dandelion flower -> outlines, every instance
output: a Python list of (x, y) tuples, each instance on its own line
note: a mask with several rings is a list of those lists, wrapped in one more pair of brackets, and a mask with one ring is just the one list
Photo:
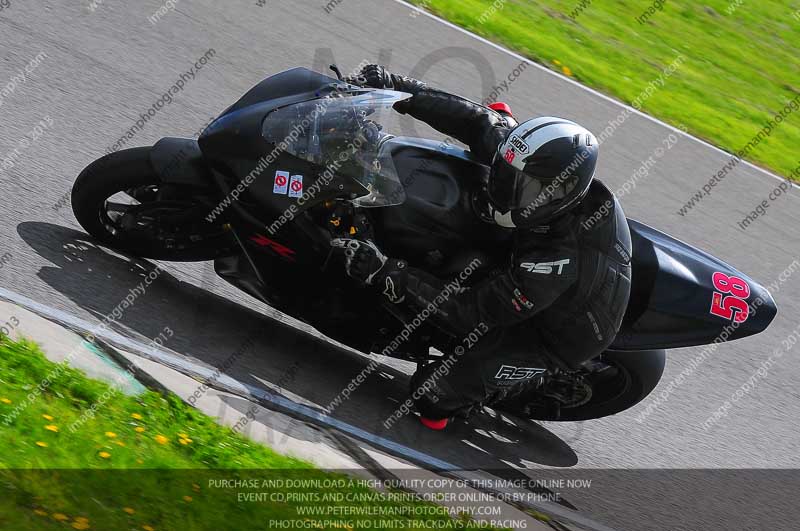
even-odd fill
[(124, 447), (127, 445), (122, 441), (118, 440), (114, 440), (113, 443), (119, 446)]
[(185, 445), (190, 444), (188, 443), (194, 442), (190, 439), (186, 438), (182, 438), (180, 439), (179, 440), (180, 444)]
[(193, 500), (194, 499), (190, 496), (186, 495), (187, 496), (183, 496), (183, 500), (187, 502), (192, 502)]
[(137, 413), (132, 413), (131, 416), (134, 419), (138, 420), (142, 420), (143, 418), (141, 414)]
[(107, 459), (111, 457), (111, 455), (109, 452), (103, 451), (98, 453), (99, 457), (104, 458), (102, 459)]
[(42, 441), (37, 441), (35, 444), (40, 447), (48, 447), (48, 444)]
[(47, 414), (43, 414), (42, 417), (47, 420), (50, 421), (54, 420), (54, 416), (53, 418), (52, 416)]
[(145, 428), (141, 426), (137, 426), (135, 429), (135, 430), (137, 433), (141, 433), (145, 431)]
[(123, 511), (127, 513), (127, 514), (131, 514), (131, 515), (135, 513), (135, 511), (134, 509), (129, 507), (125, 507), (124, 509), (123, 507)]
[(200, 491), (201, 487), (197, 484), (192, 484), (192, 486), (193, 490), (198, 491)]
[(65, 515), (61, 513), (55, 513), (51, 516), (55, 519), (59, 521), (63, 521), (68, 519), (69, 518)]
[(187, 434), (183, 433), (178, 433), (177, 435), (181, 438), (185, 439), (189, 439), (189, 436)]
[(156, 530), (152, 527), (148, 525), (143, 525), (142, 528), (145, 531), (154, 531)]
[(56, 432), (60, 431), (59, 430), (58, 426), (54, 425), (47, 425), (43, 427), (49, 431)]
[(106, 433), (105, 431), (105, 436), (107, 436), (109, 438), (116, 438), (117, 436), (117, 434), (113, 432), (109, 431), (107, 431)]
[(48, 513), (45, 511), (41, 509), (36, 509), (35, 508), (34, 513), (40, 516), (48, 516)]
[(90, 528), (88, 522), (84, 521), (77, 521), (72, 524), (73, 528), (77, 530), (86, 530)]
[(163, 445), (167, 444), (169, 442), (168, 438), (163, 435), (159, 434), (154, 437), (155, 441)]
[(3, 398), (0, 398), (0, 402), (4, 403), (5, 404), (11, 404), (12, 402), (11, 400), (5, 397), (1, 397)]
[(81, 522), (88, 523), (89, 521), (90, 520), (86, 517), (80, 516), (76, 517), (74, 517), (74, 521), (77, 522)]
[(568, 67), (567, 66), (563, 66), (562, 69), (563, 73), (566, 75), (571, 77), (573, 75), (571, 69)]

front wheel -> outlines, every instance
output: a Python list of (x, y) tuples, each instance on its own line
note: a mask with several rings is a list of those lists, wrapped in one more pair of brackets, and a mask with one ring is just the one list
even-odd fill
[(210, 210), (209, 206), (214, 200), (193, 187), (163, 184), (150, 163), (150, 146), (124, 150), (107, 155), (93, 162), (80, 173), (72, 189), (72, 207), (77, 220), (86, 231), (102, 243), (115, 249), (146, 258), (170, 261), (198, 261), (209, 260), (232, 254), (235, 242), (231, 234), (220, 225), (207, 222), (204, 218)]

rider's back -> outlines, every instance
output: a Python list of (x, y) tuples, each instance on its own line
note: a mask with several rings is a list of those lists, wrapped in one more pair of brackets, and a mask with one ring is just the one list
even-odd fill
[(602, 183), (594, 181), (587, 196), (564, 222), (569, 235), (565, 235), (570, 246), (574, 246), (577, 266), (575, 283), (549, 307), (533, 319), (540, 332), (546, 348), (561, 360), (574, 367), (602, 353), (612, 342), (622, 322), (629, 298), (631, 285), (631, 267), (630, 262), (632, 250), (630, 233), (624, 213), (613, 195)]

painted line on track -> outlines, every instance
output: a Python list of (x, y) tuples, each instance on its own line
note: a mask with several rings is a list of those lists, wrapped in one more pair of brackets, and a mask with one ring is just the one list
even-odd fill
[(216, 376), (214, 370), (174, 355), (153, 346), (149, 346), (111, 330), (97, 331), (98, 326), (83, 319), (37, 302), (24, 296), (0, 287), (0, 297), (40, 315), (86, 333), (90, 333), (111, 344), (145, 355), (150, 359), (180, 372), (207, 379), (212, 378), (221, 385), (233, 389), (237, 389), (259, 399), (276, 405), (284, 409), (313, 420), (318, 423), (334, 428), (392, 451), (398, 454), (426, 464), (432, 468), (444, 470), (459, 470), (454, 465), (361, 429), (324, 414), (312, 408), (299, 404), (284, 397), (239, 381), (224, 374)]
[[(515, 58), (582, 89), (604, 100), (629, 110), (642, 117), (669, 129), (729, 157), (735, 156), (731, 153), (702, 139), (685, 132), (657, 118), (636, 109), (614, 98), (589, 87), (569, 77), (554, 71), (524, 56), (431, 13), (403, 0), (391, 0), (441, 23), (448, 27), (475, 39)], [(769, 177), (782, 181), (788, 180), (742, 158), (741, 163)], [(791, 181), (793, 188), (800, 189), (800, 185)]]
[[(0, 287), (0, 298), (77, 331), (91, 334), (112, 345), (124, 348), (189, 376), (212, 379), (222, 387), (233, 393), (237, 390), (243, 394), (271, 404), (321, 425), (335, 429), (428, 467), (433, 470), (439, 470), (459, 476), (462, 469), (452, 464), (390, 440), (324, 414), (314, 409), (295, 402), (284, 397), (239, 381), (224, 374), (218, 374), (210, 368), (169, 353), (154, 346), (149, 346), (113, 331), (98, 331), (99, 326), (61, 310), (44, 305), (24, 296)], [(594, 521), (580, 513), (552, 502), (541, 501), (526, 503), (534, 508), (550, 515), (570, 521), (596, 531), (614, 531), (613, 529)], [(465, 476), (460, 479), (469, 479)]]
[[(314, 409), (295, 402), (284, 397), (239, 381), (224, 374), (217, 374), (210, 368), (196, 363), (112, 331), (98, 331), (99, 324), (94, 324), (61, 310), (47, 306), (15, 292), (0, 287), (0, 298), (76, 331), (90, 333), (108, 343), (131, 351), (189, 376), (212, 379), (222, 387), (235, 394), (236, 390), (245, 395), (276, 406), (281, 410), (287, 411), (321, 425), (335, 429), (423, 465), (433, 470), (440, 470), (465, 479), (470, 479), (459, 472), (463, 470), (452, 464), (390, 440), (324, 414)], [(526, 504), (549, 515), (569, 521), (595, 531), (616, 531), (595, 521), (581, 513), (548, 501), (530, 501)]]

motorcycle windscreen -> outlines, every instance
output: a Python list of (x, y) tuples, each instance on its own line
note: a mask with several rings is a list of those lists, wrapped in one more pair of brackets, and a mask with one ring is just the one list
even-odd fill
[(397, 114), (392, 107), (394, 103), (407, 99), (410, 95), (402, 92), (379, 90), (358, 90), (285, 106), (270, 113), (264, 121), (262, 132), (265, 139), (289, 154), (312, 163), (322, 168), (321, 179), (323, 186), (329, 184), (336, 176), (353, 178), (366, 189), (367, 193), (353, 200), (356, 205), (363, 207), (380, 207), (402, 204), (405, 199), (405, 191), (393, 162), (387, 141), (394, 137), (387, 131), (397, 122)]

